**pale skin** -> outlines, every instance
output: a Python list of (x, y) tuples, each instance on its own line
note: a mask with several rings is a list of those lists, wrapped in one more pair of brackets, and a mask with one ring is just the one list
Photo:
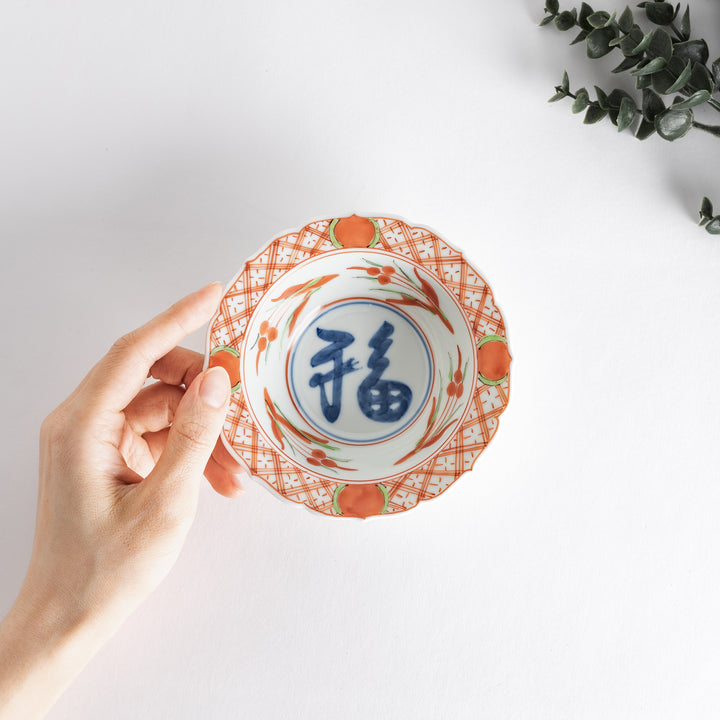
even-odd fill
[[(74, 678), (131, 613), (167, 575), (178, 556), (195, 515), (200, 484), (203, 474), (217, 492), (229, 498), (241, 494), (244, 471), (218, 440), (229, 402), (231, 384), (224, 368), (211, 368), (203, 372), (201, 355), (177, 346), (185, 336), (207, 323), (216, 310), (222, 290), (216, 282), (183, 299), (139, 329), (119, 339), (68, 398), (44, 420), (40, 433), (39, 491), (34, 542), (29, 567), (16, 601), (0, 626), (0, 720), (42, 718)], [(149, 376), (158, 382), (144, 386)]]

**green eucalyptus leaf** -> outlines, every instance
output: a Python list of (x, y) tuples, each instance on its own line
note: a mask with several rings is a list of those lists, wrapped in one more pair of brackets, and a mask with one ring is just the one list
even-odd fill
[(633, 15), (632, 11), (628, 5), (625, 9), (618, 20), (618, 25), (623, 33), (630, 33), (633, 27), (634, 21)]
[(711, 94), (714, 90), (715, 86), (713, 78), (710, 72), (705, 65), (697, 63), (693, 63), (689, 84), (698, 89), (703, 89), (708, 90)]
[(644, 35), (644, 36), (640, 42), (631, 50), (629, 54), (639, 54), (644, 52), (649, 46), (653, 39), (654, 31)]
[(575, 26), (576, 20), (575, 16), (569, 11), (564, 11), (555, 17), (555, 24), (558, 29), (562, 31), (566, 31), (570, 29)]
[(581, 6), (578, 19), (578, 23), (580, 27), (589, 32), (592, 31), (593, 27), (588, 21), (588, 17), (593, 14), (593, 10), (591, 6), (584, 1)]
[(656, 116), (666, 110), (665, 105), (661, 97), (651, 89), (643, 89), (642, 112), (644, 118), (651, 123), (654, 122)]
[(720, 57), (712, 63), (712, 76), (714, 80), (715, 86), (720, 85)]
[(685, 109), (675, 110), (671, 108), (656, 116), (654, 123), (658, 133), (664, 140), (673, 141), (686, 135), (692, 127), (693, 117), (693, 111), (690, 109)]
[(688, 60), (686, 65), (675, 81), (665, 92), (665, 94), (670, 94), (682, 90), (689, 81), (692, 71), (692, 61)]
[(674, 44), (674, 54), (682, 60), (691, 60), (698, 63), (705, 64), (708, 60), (709, 56), (709, 52), (707, 44), (705, 40), (691, 40)]
[(636, 89), (640, 90), (648, 88), (652, 85), (652, 77), (654, 76), (648, 75), (643, 76), (636, 76)]
[(586, 41), (587, 47), (587, 54), (589, 58), (594, 59), (602, 57), (611, 51), (609, 43), (616, 35), (615, 29), (609, 27), (595, 28), (588, 36)]
[(622, 90), (615, 88), (611, 92), (607, 97), (609, 107), (619, 109), (622, 102), (623, 98), (631, 98), (631, 96), (626, 92)]
[(573, 113), (576, 114), (581, 112), (585, 110), (590, 104), (590, 100), (588, 92), (583, 88), (576, 93), (576, 97), (573, 103), (571, 108)]
[(584, 120), (584, 124), (594, 124), (598, 122), (604, 118), (608, 113), (607, 109), (604, 109), (598, 105), (592, 103), (588, 108)]
[(559, 11), (559, 0), (546, 0), (545, 7), (545, 11), (553, 15), (557, 14)]
[(661, 57), (668, 61), (669, 61), (673, 54), (673, 44), (672, 39), (668, 33), (662, 28), (658, 28), (653, 33), (651, 42), (647, 49), (648, 55), (652, 57)]
[(618, 123), (618, 130), (619, 132), (630, 126), (635, 118), (637, 111), (635, 103), (631, 98), (626, 97), (622, 99), (617, 119)]
[(598, 11), (588, 16), (587, 20), (592, 28), (601, 28), (606, 26), (611, 16), (608, 12), (604, 11)]
[(680, 24), (680, 33), (685, 40), (689, 40), (691, 33), (691, 27), (689, 10), (689, 6), (688, 4), (682, 18)]
[(564, 71), (560, 87), (567, 93), (569, 92), (570, 85), (569, 78), (567, 71)]
[(711, 93), (706, 90), (698, 90), (687, 98), (675, 103), (671, 107), (674, 109), (691, 108), (704, 103), (710, 99)]
[(616, 47), (620, 45), (623, 39), (623, 38), (619, 37), (615, 37), (609, 42), (609, 46), (612, 48)]
[(608, 96), (608, 109), (610, 120), (614, 125), (618, 125), (619, 112), (623, 99), (632, 97), (626, 92), (619, 89), (613, 89)]
[(672, 5), (667, 2), (647, 2), (643, 4), (648, 19), (655, 24), (660, 25), (669, 25), (673, 20), (675, 16), (675, 11)]
[(655, 57), (642, 67), (635, 70), (631, 73), (633, 76), (646, 75), (650, 75), (664, 68), (667, 64), (667, 59), (660, 57)]
[(622, 72), (626, 71), (634, 67), (641, 60), (642, 56), (638, 55), (625, 58), (618, 66), (614, 68), (611, 72), (616, 74)]
[(720, 234), (720, 216), (715, 216), (705, 227), (706, 231), (711, 234)]
[(655, 132), (655, 128), (654, 123), (648, 121), (643, 119), (640, 124), (635, 135), (636, 138), (640, 140), (644, 140), (651, 136)]
[(703, 197), (703, 198), (700, 212), (701, 216), (708, 219), (713, 216), (713, 207), (712, 203), (707, 196)]
[(702, 227), (707, 223), (708, 223), (711, 218), (704, 218), (699, 221), (699, 226)]
[(585, 30), (581, 30), (579, 33), (570, 44), (571, 46), (579, 43), (583, 41), (587, 38), (588, 33), (589, 32)]
[(553, 21), (555, 16), (551, 15), (547, 15), (549, 16), (546, 16), (540, 21), (539, 26), (542, 27), (547, 25)]
[(652, 79), (653, 87), (655, 91), (661, 94), (667, 93), (669, 89), (676, 81), (685, 68), (685, 63), (677, 57), (673, 56), (665, 69), (657, 73), (653, 74)]
[(548, 99), (548, 102), (551, 103), (556, 102), (569, 96), (568, 95), (568, 94), (562, 91), (558, 91), (555, 95)]
[(597, 98), (597, 102), (602, 109), (606, 109), (609, 107), (609, 103), (607, 94), (598, 86), (594, 86)]

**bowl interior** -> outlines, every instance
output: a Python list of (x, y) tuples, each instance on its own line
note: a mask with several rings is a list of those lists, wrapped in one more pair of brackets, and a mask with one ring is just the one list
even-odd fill
[(435, 455), (455, 433), (468, 409), (477, 376), (475, 338), (460, 305), (443, 283), (419, 263), (378, 249), (345, 249), (321, 255), (299, 264), (280, 278), (261, 298), (248, 324), (241, 350), (241, 377), (248, 408), (256, 425), (278, 452), (296, 465), (316, 475), (349, 483), (377, 482), (410, 471)]

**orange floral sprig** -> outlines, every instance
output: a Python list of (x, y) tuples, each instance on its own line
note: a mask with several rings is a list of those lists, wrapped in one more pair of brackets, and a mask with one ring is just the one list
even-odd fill
[[(460, 401), (465, 392), (464, 380), (466, 375), (468, 363), (462, 364), (462, 353), (458, 345), (457, 348), (458, 358), (455, 370), (452, 359), (449, 355), (450, 362), (447, 386), (443, 387), (444, 379), (440, 372), (440, 390), (437, 397), (433, 399), (430, 414), (426, 426), (424, 434), (416, 444), (415, 448), (394, 463), (396, 465), (402, 463), (421, 450), (438, 442), (445, 434), (447, 430), (456, 424), (459, 420), (455, 416), (462, 405)], [(443, 406), (443, 388), (446, 396)]]
[(430, 283), (419, 274), (416, 267), (414, 271), (417, 282), (404, 270), (396, 263), (384, 266), (363, 258), (368, 266), (352, 266), (346, 269), (353, 270), (362, 270), (375, 282), (382, 286), (392, 284), (401, 289), (396, 289), (385, 287), (378, 288), (378, 291), (400, 295), (400, 298), (390, 298), (385, 301), (391, 304), (420, 307), (439, 317), (445, 326), (454, 334), (454, 329), (449, 320), (441, 310), (437, 293)]
[(281, 448), (285, 450), (285, 440), (293, 454), (303, 455), (309, 464), (315, 466), (322, 466), (336, 473), (338, 468), (349, 471), (355, 471), (356, 469), (338, 465), (348, 461), (343, 459), (330, 457), (328, 453), (340, 449), (330, 444), (330, 439), (320, 435), (316, 435), (306, 430), (302, 430), (292, 423), (282, 412), (277, 404), (271, 398), (266, 387), (264, 393), (265, 409), (270, 419), (273, 434), (278, 441)]
[(259, 373), (259, 361), (262, 353), (266, 352), (266, 359), (270, 344), (279, 337), (278, 327), (283, 317), (288, 311), (288, 305), (285, 301), (302, 298), (300, 303), (292, 309), (285, 322), (283, 330), (283, 337), (292, 333), (298, 319), (307, 304), (310, 297), (325, 284), (338, 277), (338, 274), (331, 274), (289, 287), (279, 296), (270, 300), (274, 303), (282, 303), (276, 310), (270, 314), (269, 319), (263, 320), (260, 326), (259, 333), (253, 346), (258, 348), (256, 360), (256, 374)]

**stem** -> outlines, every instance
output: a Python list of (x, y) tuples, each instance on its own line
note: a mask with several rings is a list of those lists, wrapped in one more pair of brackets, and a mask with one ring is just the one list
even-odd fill
[(698, 121), (693, 120), (692, 125), (693, 127), (704, 131), (717, 137), (720, 137), (720, 126), (707, 125)]
[(720, 102), (712, 98), (707, 101), (709, 105), (715, 109), (715, 110), (720, 111)]

